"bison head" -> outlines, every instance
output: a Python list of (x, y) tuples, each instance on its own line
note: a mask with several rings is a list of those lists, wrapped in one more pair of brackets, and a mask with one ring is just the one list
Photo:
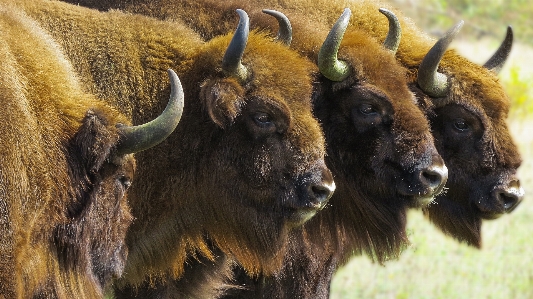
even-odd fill
[(303, 223), (323, 208), (335, 188), (332, 175), (324, 163), (325, 146), (321, 129), (311, 110), (313, 64), (264, 34), (248, 31), (248, 18), (244, 11), (238, 10), (241, 20), (234, 35), (219, 36), (206, 43), (191, 59), (182, 75), (187, 98), (192, 100), (185, 110), (182, 122), (168, 142), (168, 151), (163, 153), (147, 152), (143, 159), (151, 163), (144, 186), (138, 194), (152, 193), (135, 206), (146, 207), (134, 214), (142, 218), (132, 226), (136, 233), (131, 233), (130, 249), (131, 270), (125, 279), (130, 283), (146, 275), (146, 260), (150, 259), (153, 268), (169, 268), (168, 258), (172, 255), (172, 277), (181, 275), (187, 253), (198, 252), (214, 258), (202, 243), (208, 238), (224, 253), (234, 258), (251, 273), (270, 273), (280, 266), (288, 230)]
[[(214, 146), (208, 155), (208, 163), (216, 167), (206, 178), (206, 187), (212, 190), (218, 190), (216, 206), (211, 199), (206, 209), (215, 209), (215, 218), (223, 222), (212, 228), (210, 233), (222, 249), (235, 255), (245, 268), (254, 269), (247, 255), (254, 255), (261, 260), (271, 259), (279, 251), (286, 228), (301, 225), (323, 207), (335, 188), (333, 178), (324, 161), (324, 140), (318, 123), (311, 114), (312, 66), (308, 61), (300, 58), (280, 44), (275, 43), (255, 32), (247, 39), (240, 28), (248, 25), (243, 11), (239, 11), (242, 20), (224, 55), (221, 74), (204, 78), (200, 91), (202, 103), (218, 133), (211, 140)], [(196, 60), (199, 68), (202, 64), (213, 67), (219, 64), (205, 61), (221, 56), (216, 50), (226, 43), (227, 38), (214, 40)], [(268, 262), (266, 269), (267, 273), (272, 264)]]
[[(327, 164), (335, 174), (338, 188), (331, 201), (334, 210), (317, 216), (321, 218), (329, 216), (349, 233), (351, 242), (381, 260), (389, 254), (397, 254), (398, 247), (405, 241), (405, 208), (425, 206), (442, 190), (447, 178), (447, 170), (434, 145), (428, 122), (417, 106), (413, 93), (408, 89), (405, 70), (395, 60), (394, 53), (384, 48), (365, 34), (357, 31), (350, 32), (343, 36), (350, 14), (348, 8), (332, 29), (319, 53), (318, 64), (323, 75), (315, 97), (315, 112), (322, 124), (327, 144)], [(388, 39), (386, 46), (393, 49), (396, 43)]]
[(155, 146), (167, 137), (176, 127), (180, 119), (183, 108), (183, 90), (175, 73), (169, 70), (172, 88), (171, 98), (164, 112), (155, 120), (139, 126), (128, 126), (120, 124), (116, 118), (112, 118), (113, 113), (99, 109), (94, 109), (87, 112), (81, 126), (69, 145), (70, 170), (72, 181), (80, 183), (75, 188), (75, 199), (66, 209), (68, 221), (56, 227), (53, 240), (61, 266), (70, 271), (79, 271), (90, 273), (97, 285), (103, 289), (114, 277), (119, 277), (123, 271), (127, 254), (125, 243), (126, 232), (133, 219), (127, 202), (126, 193), (131, 184), (135, 168), (135, 161), (132, 154)]
[[(431, 124), (437, 148), (451, 171), (447, 186), (449, 190), (437, 198), (436, 202), (425, 210), (430, 219), (443, 231), (459, 240), (477, 247), (481, 246), (480, 228), (482, 219), (494, 219), (515, 209), (522, 199), (524, 192), (515, 174), (521, 162), (521, 158), (513, 142), (506, 124), (506, 120), (509, 109), (509, 101), (496, 77), (496, 73), (506, 60), (512, 44), (512, 32), (510, 28), (503, 44), (490, 60), (483, 66), (476, 65), (462, 58), (453, 51), (445, 52), (447, 47), (463, 23), (460, 23), (439, 40), (422, 61), (418, 75), (418, 86), (424, 94), (420, 93), (420, 97), (425, 99), (425, 109)], [(441, 72), (437, 72), (440, 63)]]

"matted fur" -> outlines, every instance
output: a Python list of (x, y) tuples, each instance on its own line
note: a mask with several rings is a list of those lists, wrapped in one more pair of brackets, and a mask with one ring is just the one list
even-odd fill
[[(127, 238), (129, 251), (128, 262), (119, 286), (136, 285), (181, 277), (185, 270), (184, 263), (191, 258), (215, 260), (220, 257), (212, 253), (207, 243), (208, 239), (223, 253), (243, 266), (249, 274), (272, 273), (282, 264), (291, 214), (284, 206), (298, 203), (304, 182), (320, 179), (332, 182), (324, 161), (324, 139), (319, 125), (311, 112), (312, 76), (317, 67), (265, 34), (251, 31), (242, 62), (250, 72), (250, 78), (244, 81), (224, 75), (221, 69), (221, 60), (233, 34), (219, 36), (204, 44), (198, 36), (185, 26), (118, 12), (101, 13), (65, 3), (27, 1), (24, 5), (29, 14), (37, 18), (65, 48), (88, 89), (98, 94), (117, 95), (116, 99), (109, 99), (125, 114), (138, 121), (152, 118), (154, 111), (159, 110), (158, 97), (168, 94), (167, 83), (160, 80), (163, 71), (170, 67), (179, 73), (188, 100), (179, 126), (172, 136), (152, 151), (137, 155), (136, 179), (128, 196), (135, 219)], [(267, 134), (257, 128), (253, 118), (256, 113), (268, 113), (277, 127), (275, 132)], [(110, 79), (126, 75), (126, 79), (115, 86)], [(121, 103), (119, 95), (126, 95), (132, 103)]]
[[(41, 27), (22, 12), (8, 4), (0, 4), (0, 53), (3, 58), (0, 67), (0, 96), (2, 100), (0, 136), (0, 239), (0, 298), (99, 298), (110, 277), (121, 275), (126, 251), (115, 249), (123, 246), (126, 228), (131, 220), (124, 196), (125, 190), (118, 177), (130, 178), (133, 174), (134, 162), (132, 155), (119, 157), (112, 153), (119, 137), (116, 127), (117, 123), (127, 123), (120, 113), (83, 91), (71, 66), (59, 47)], [(68, 254), (58, 239), (70, 238)], [(60, 227), (69, 227), (79, 232), (72, 234)], [(100, 227), (90, 227), (89, 222)]]

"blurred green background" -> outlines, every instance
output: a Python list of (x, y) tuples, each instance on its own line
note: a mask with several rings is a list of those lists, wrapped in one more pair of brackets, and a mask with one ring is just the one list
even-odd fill
[(526, 193), (524, 201), (513, 213), (496, 220), (483, 222), (483, 248), (478, 250), (459, 243), (441, 233), (417, 211), (410, 211), (408, 219), (408, 231), (412, 244), (402, 255), (398, 261), (392, 261), (383, 266), (371, 263), (367, 257), (355, 257), (336, 273), (332, 286), (332, 298), (399, 298), (474, 298), (479, 299), (492, 298), (496, 299), (505, 298), (528, 299), (533, 297), (533, 205), (530, 199), (533, 188), (533, 83), (533, 5), (526, 0), (496, 1), (389, 0), (383, 1), (399, 9), (427, 33), (437, 37), (458, 21), (464, 20), (465, 24), (452, 46), (472, 61), (482, 64), (491, 56), (504, 38), (507, 25), (512, 25), (515, 33), (515, 43), (509, 59), (499, 76), (512, 102), (509, 118), (509, 126), (523, 157), (524, 162), (519, 170), (519, 176)]

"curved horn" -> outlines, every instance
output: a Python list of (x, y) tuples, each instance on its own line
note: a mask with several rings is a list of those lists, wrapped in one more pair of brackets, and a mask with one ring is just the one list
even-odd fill
[(120, 155), (139, 152), (155, 146), (164, 140), (174, 131), (180, 120), (183, 111), (184, 103), (184, 94), (180, 80), (174, 71), (169, 68), (168, 73), (171, 85), (171, 92), (169, 101), (162, 114), (155, 119), (145, 124), (137, 126), (131, 126), (119, 125), (119, 131), (121, 135), (119, 144), (116, 151)]
[(231, 41), (224, 55), (222, 62), (222, 69), (226, 74), (231, 76), (235, 76), (244, 81), (247, 77), (248, 73), (247, 69), (242, 65), (241, 60), (247, 43), (249, 32), (249, 19), (247, 13), (243, 10), (237, 9), (240, 19), (237, 28)]
[(398, 19), (393, 12), (383, 8), (378, 9), (382, 14), (386, 16), (389, 22), (389, 30), (386, 38), (383, 45), (384, 47), (394, 53), (396, 53), (400, 43), (401, 37), (401, 27)]
[(279, 26), (279, 29), (276, 38), (278, 40), (287, 46), (287, 47), (290, 46), (292, 39), (292, 27), (290, 22), (288, 18), (282, 13), (278, 11), (273, 10), (263, 9), (262, 12), (266, 14), (270, 15), (276, 18), (278, 22)]
[(347, 78), (351, 74), (350, 67), (346, 62), (338, 60), (337, 57), (338, 50), (344, 34), (349, 23), (351, 12), (349, 8), (345, 8), (343, 13), (334, 25), (325, 40), (319, 52), (318, 59), (318, 66), (321, 73), (327, 78), (333, 81), (341, 81)]
[(447, 94), (449, 86), (447, 75), (437, 72), (437, 70), (440, 62), (446, 50), (451, 42), (462, 26), (464, 22), (461, 21), (451, 29), (440, 39), (436, 43), (428, 52), (421, 63), (418, 70), (418, 84), (423, 91), (430, 96), (435, 97), (443, 97)]
[(495, 72), (495, 73), (499, 73), (508, 57), (512, 47), (513, 39), (513, 34), (512, 27), (508, 25), (506, 36), (504, 40), (498, 49), (494, 54), (483, 66), (488, 69)]

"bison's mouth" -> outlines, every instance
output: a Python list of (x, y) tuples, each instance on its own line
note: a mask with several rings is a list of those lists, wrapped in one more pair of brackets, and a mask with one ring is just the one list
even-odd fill
[(504, 215), (504, 213), (498, 212), (484, 211), (480, 211), (478, 208), (479, 213), (478, 216), (484, 220), (492, 220), (497, 219)]
[(440, 184), (436, 189), (427, 189), (422, 191), (417, 194), (406, 194), (403, 192), (399, 192), (400, 196), (405, 199), (409, 207), (414, 208), (423, 208), (429, 205), (434, 202), (437, 196), (442, 195), (446, 193), (446, 189), (444, 184)]
[(406, 199), (407, 203), (410, 208), (422, 208), (427, 206), (433, 202), (435, 198), (435, 196), (430, 195), (432, 196), (415, 196), (407, 198)]
[(302, 225), (314, 216), (316, 215), (316, 213), (321, 209), (311, 208), (287, 208), (284, 213), (285, 218), (289, 227), (298, 227)]

